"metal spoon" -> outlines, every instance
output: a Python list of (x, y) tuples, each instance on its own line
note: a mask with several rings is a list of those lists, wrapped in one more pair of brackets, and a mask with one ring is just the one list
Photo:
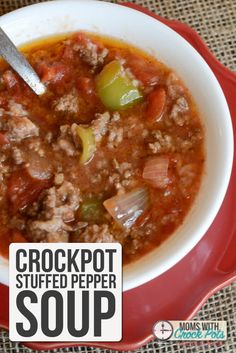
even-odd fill
[(0, 26), (0, 54), (9, 64), (19, 75), (29, 86), (38, 96), (46, 92), (46, 88), (42, 82), (40, 82), (40, 79), (37, 74), (29, 63), (24, 56), (20, 53), (16, 47)]

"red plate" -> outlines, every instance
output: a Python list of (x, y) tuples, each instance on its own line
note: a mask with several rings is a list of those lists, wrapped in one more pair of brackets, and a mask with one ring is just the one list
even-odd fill
[[(121, 342), (115, 343), (80, 343), (80, 345), (103, 347), (118, 350), (132, 350), (148, 342), (153, 338), (152, 331), (153, 324), (158, 320), (187, 319), (192, 317), (212, 294), (236, 279), (236, 258), (235, 253), (236, 245), (236, 162), (234, 159), (232, 176), (224, 202), (214, 222), (206, 234), (193, 250), (181, 261), (171, 269), (159, 277), (144, 285), (124, 293), (123, 298), (123, 338)], [(129, 3), (124, 5), (143, 12), (157, 19), (175, 30), (191, 44), (203, 57), (214, 72), (220, 83), (229, 105), (234, 127), (234, 133), (236, 129), (236, 75), (231, 72), (218, 62), (195, 31), (181, 23), (164, 19), (139, 6)], [(9, 325), (8, 316), (8, 288), (0, 284), (0, 326), (7, 329)], [(72, 343), (34, 343), (25, 344), (30, 348), (38, 350), (45, 350), (79, 345)]]

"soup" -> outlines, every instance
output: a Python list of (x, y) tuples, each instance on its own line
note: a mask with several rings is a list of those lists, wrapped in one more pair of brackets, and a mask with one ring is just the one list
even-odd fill
[(4, 61), (0, 65), (0, 221), (0, 251), (2, 256), (7, 256), (10, 242), (121, 242), (123, 249), (123, 261), (128, 264), (158, 246), (182, 224), (193, 203), (199, 189), (204, 168), (204, 132), (200, 117), (191, 95), (179, 77), (170, 69), (155, 59), (128, 44), (82, 32), (33, 43), (22, 50), (46, 86), (48, 91), (38, 98), (30, 89)]

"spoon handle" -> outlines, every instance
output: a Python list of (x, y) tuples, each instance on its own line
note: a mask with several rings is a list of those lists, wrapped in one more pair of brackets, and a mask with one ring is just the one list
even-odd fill
[(30, 87), (37, 95), (44, 94), (46, 90), (45, 86), (41, 83), (39, 78), (37, 74), (29, 63), (24, 56), (20, 53), (16, 47), (10, 39), (6, 34), (0, 26), (0, 54), (9, 64), (19, 75)]

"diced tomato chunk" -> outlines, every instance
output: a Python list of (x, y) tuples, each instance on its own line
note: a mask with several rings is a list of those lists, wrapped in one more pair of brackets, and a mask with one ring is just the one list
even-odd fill
[(37, 69), (40, 76), (42, 82), (47, 83), (52, 83), (54, 84), (61, 81), (63, 79), (68, 79), (70, 75), (70, 72), (67, 66), (62, 63), (55, 63), (51, 65), (47, 65), (46, 63), (41, 63), (38, 67)]
[(146, 59), (142, 57), (132, 53), (129, 53), (126, 57), (127, 64), (126, 66), (131, 69), (132, 72), (137, 80), (141, 81), (144, 86), (152, 86), (156, 85), (159, 81), (159, 73), (157, 69), (152, 65), (150, 65), (150, 62)]
[(8, 144), (9, 144), (9, 140), (8, 139), (4, 133), (0, 133), (0, 146), (2, 146)]
[(147, 108), (146, 112), (148, 120), (152, 122), (159, 121), (161, 118), (163, 114), (166, 103), (166, 92), (164, 88), (160, 87), (159, 87), (155, 89), (147, 96)]
[(23, 169), (13, 172), (9, 180), (8, 187), (8, 195), (12, 208), (12, 212), (15, 213), (19, 210), (27, 206), (36, 200), (39, 196), (43, 189), (47, 189), (51, 184), (51, 179), (35, 179), (30, 176), (26, 169)]

